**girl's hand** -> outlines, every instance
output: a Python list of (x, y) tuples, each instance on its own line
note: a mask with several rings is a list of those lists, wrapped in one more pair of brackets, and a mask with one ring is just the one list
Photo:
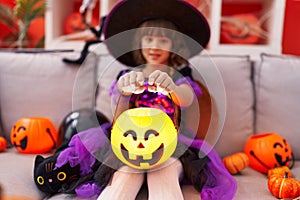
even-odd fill
[(145, 78), (142, 72), (130, 71), (132, 72), (129, 72), (120, 77), (118, 81), (118, 88), (120, 92), (126, 95), (127, 93), (128, 95), (133, 93), (137, 94), (141, 93), (145, 90), (144, 83)]
[(163, 72), (159, 70), (156, 70), (149, 75), (148, 84), (148, 90), (154, 92), (158, 92), (162, 93), (166, 95), (171, 92), (176, 88), (176, 86), (171, 77), (165, 72)]

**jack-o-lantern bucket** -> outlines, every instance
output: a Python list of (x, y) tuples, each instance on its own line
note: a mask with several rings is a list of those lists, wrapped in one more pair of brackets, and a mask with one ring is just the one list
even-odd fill
[(247, 141), (244, 148), (244, 152), (248, 155), (249, 159), (249, 166), (258, 171), (263, 173), (267, 173), (269, 169), (272, 169), (276, 167), (285, 166), (292, 166), (294, 161), (292, 150), (290, 146), (287, 141), (278, 134), (274, 133), (265, 133), (263, 134), (258, 134), (250, 137)]
[(111, 135), (111, 142), (113, 151), (118, 158), (124, 163), (131, 167), (138, 169), (149, 169), (159, 165), (166, 161), (174, 152), (177, 144), (177, 131), (170, 117), (160, 109), (154, 108), (136, 108), (127, 110), (120, 114), (113, 125)]
[(12, 145), (15, 146), (20, 153), (26, 153), (30, 154), (45, 153), (49, 151), (56, 146), (58, 135), (55, 127), (49, 119), (40, 117), (30, 117), (26, 118), (22, 118), (17, 121), (13, 127), (11, 131), (10, 138)]

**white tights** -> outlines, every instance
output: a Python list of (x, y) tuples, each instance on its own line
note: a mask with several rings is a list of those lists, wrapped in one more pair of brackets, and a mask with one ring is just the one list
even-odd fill
[[(171, 199), (178, 200), (184, 200), (183, 195), (180, 186), (179, 181), (183, 174), (183, 170), (181, 162), (177, 159), (170, 157), (163, 165), (156, 169), (151, 170), (147, 174), (147, 182), (149, 194), (148, 195), (148, 199), (151, 200)], [(135, 200), (136, 197), (144, 181), (145, 174), (140, 171), (136, 169), (131, 168), (127, 166), (122, 166), (119, 170), (115, 172), (112, 178), (111, 182), (103, 191), (100, 195), (97, 200)]]

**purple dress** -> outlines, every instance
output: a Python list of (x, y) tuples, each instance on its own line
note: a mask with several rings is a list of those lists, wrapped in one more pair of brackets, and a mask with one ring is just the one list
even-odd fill
[[(178, 136), (179, 146), (174, 153), (178, 156), (183, 165), (185, 173), (189, 177), (183, 182), (186, 184), (193, 184), (196, 189), (200, 192), (202, 199), (207, 200), (230, 200), (233, 198), (237, 188), (237, 183), (233, 177), (224, 166), (221, 159), (216, 151), (206, 142), (195, 137), (197, 135), (191, 131), (188, 127), (180, 127)], [(184, 112), (184, 108), (176, 108), (176, 106), (168, 96), (158, 93), (149, 92), (146, 90), (141, 94), (132, 94), (130, 98), (130, 108), (139, 107), (153, 107), (162, 109), (166, 113), (168, 114), (175, 124), (186, 124), (180, 122), (186, 119), (176, 119), (176, 116), (180, 116), (179, 112)], [(172, 81), (177, 85), (185, 83), (191, 86), (194, 91), (195, 97), (199, 97), (202, 93), (201, 89), (197, 83), (193, 81), (192, 73), (190, 67), (183, 67), (179, 72), (180, 76), (174, 76)], [(130, 70), (121, 71), (111, 88), (110, 94), (116, 102), (120, 95), (120, 94), (117, 88), (117, 81), (119, 77)], [(182, 152), (179, 148), (183, 146), (183, 147), (186, 152)]]
[[(187, 147), (185, 152), (180, 151), (180, 148), (177, 148), (174, 155), (178, 149), (178, 157), (183, 165), (186, 177), (181, 184), (192, 184), (200, 193), (202, 200), (232, 200), (237, 188), (237, 183), (233, 177), (224, 166), (221, 159), (215, 150), (209, 144), (204, 141), (191, 136), (197, 135), (191, 132), (187, 127), (180, 127), (178, 137), (178, 146), (182, 146)], [(99, 127), (80, 132), (77, 136), (72, 138), (69, 146), (60, 156), (56, 165), (58, 167), (68, 162), (75, 166), (80, 163), (82, 167), (81, 172), (84, 174), (90, 173), (94, 164), (99, 157), (94, 155), (98, 152), (105, 152), (112, 153), (110, 147), (109, 134), (103, 127)], [(158, 93), (151, 93), (146, 91), (138, 95), (133, 94), (130, 98), (131, 107), (159, 107), (169, 115), (174, 122), (176, 119), (176, 109), (179, 113), (185, 109), (177, 108), (169, 97)], [(187, 83), (192, 87), (196, 97), (202, 94), (200, 87), (193, 80), (191, 74), (191, 70), (188, 66), (178, 71), (183, 75), (174, 79), (175, 84)], [(89, 181), (85, 184), (80, 185), (76, 191), (77, 195), (84, 197), (90, 196), (92, 194), (98, 195), (102, 192), (102, 188)], [(117, 103), (119, 93), (116, 86), (117, 79), (111, 87), (111, 94)], [(122, 71), (118, 77), (127, 71)]]

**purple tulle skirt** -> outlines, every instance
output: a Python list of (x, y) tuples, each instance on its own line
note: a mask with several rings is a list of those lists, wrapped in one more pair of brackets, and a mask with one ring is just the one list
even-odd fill
[[(206, 142), (198, 139), (191, 139), (179, 133), (179, 142), (183, 143), (193, 148), (198, 149), (206, 155), (207, 155), (210, 160), (207, 164), (207, 166), (202, 173), (205, 173), (208, 178), (202, 190), (200, 195), (203, 200), (230, 200), (233, 198), (237, 188), (237, 183), (233, 177), (224, 166), (221, 159), (215, 150)], [(99, 151), (104, 151), (108, 152), (110, 147), (110, 141), (108, 135), (104, 126), (110, 126), (105, 123), (102, 127), (92, 128), (77, 134), (71, 140), (68, 148), (61, 152), (57, 160), (56, 167), (60, 167), (69, 162), (72, 167), (80, 163), (80, 170), (82, 176), (92, 172), (92, 167), (96, 161), (95, 153)], [(99, 195), (102, 190), (94, 182), (89, 182), (83, 185), (82, 185), (76, 189), (77, 195), (81, 197), (90, 197), (90, 195)], [(97, 159), (101, 159), (98, 156)], [(100, 160), (101, 163), (104, 160)]]

